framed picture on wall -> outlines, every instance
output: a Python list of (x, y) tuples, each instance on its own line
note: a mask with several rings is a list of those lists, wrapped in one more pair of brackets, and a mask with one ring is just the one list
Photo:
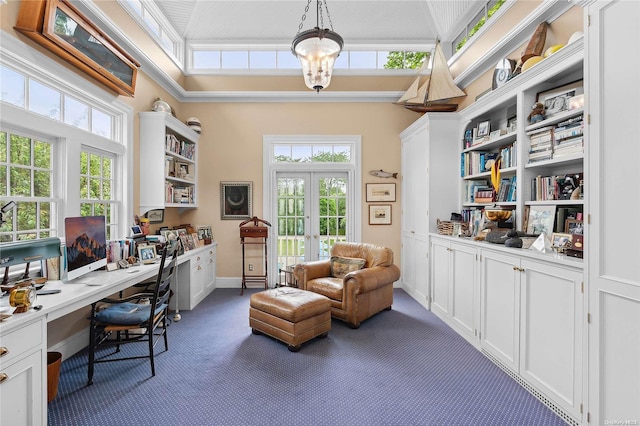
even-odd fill
[(396, 202), (396, 183), (366, 183), (366, 202)]
[(221, 182), (221, 219), (226, 220), (248, 219), (252, 217), (252, 182)]
[(369, 205), (369, 225), (390, 225), (392, 222), (391, 213), (392, 209), (390, 204), (384, 205)]

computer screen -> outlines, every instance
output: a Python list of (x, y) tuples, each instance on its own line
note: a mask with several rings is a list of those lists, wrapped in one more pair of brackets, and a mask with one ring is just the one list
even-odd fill
[(92, 271), (107, 265), (107, 258), (106, 223), (105, 216), (85, 216), (83, 217), (73, 217), (65, 218), (65, 233), (67, 276), (67, 280), (72, 280)]

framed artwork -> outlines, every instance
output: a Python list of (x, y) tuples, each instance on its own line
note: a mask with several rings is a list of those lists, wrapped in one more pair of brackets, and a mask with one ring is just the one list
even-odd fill
[(143, 263), (153, 263), (156, 259), (156, 250), (155, 245), (142, 245), (138, 247), (138, 254), (139, 260)]
[(517, 116), (513, 116), (507, 119), (507, 131), (509, 132), (513, 132), (517, 130)]
[(162, 223), (164, 220), (164, 209), (154, 209), (146, 212), (145, 215), (146, 218), (149, 219), (149, 223)]
[(582, 235), (584, 233), (583, 220), (567, 219), (565, 221), (564, 232), (568, 234), (578, 234)]
[(178, 232), (175, 230), (161, 230), (160, 233), (165, 239), (167, 242), (170, 241), (174, 241), (178, 239)]
[(142, 234), (142, 230), (140, 226), (141, 225), (134, 225), (131, 227), (132, 235), (135, 236)]
[(201, 243), (196, 232), (189, 234), (189, 241), (193, 249), (198, 248), (201, 244)]
[(555, 205), (530, 205), (527, 223), (527, 228), (526, 232), (529, 234), (533, 234), (537, 235), (541, 233), (545, 233), (545, 235), (551, 235), (553, 232), (553, 227), (555, 219), (556, 207)]
[(480, 138), (488, 136), (490, 132), (490, 121), (488, 120), (486, 121), (480, 122), (478, 125), (477, 137)]
[(366, 202), (396, 202), (396, 183), (366, 183)]
[(133, 97), (135, 90), (137, 72), (140, 64), (119, 46), (67, 0), (35, 0), (21, 3), (20, 11), (15, 29), (51, 51), (110, 89), (120, 94)]
[(206, 225), (204, 226), (198, 226), (197, 229), (197, 235), (199, 240), (204, 241), (205, 244), (209, 244), (213, 239), (212, 229), (211, 225)]
[(385, 205), (369, 205), (369, 225), (391, 225), (392, 221), (391, 215), (392, 207), (389, 203)]
[(557, 248), (570, 248), (572, 243), (572, 237), (570, 234), (562, 233), (553, 233), (551, 240), (551, 246)]
[(228, 220), (248, 219), (252, 217), (252, 182), (221, 182), (221, 220)]
[(543, 92), (538, 93), (537, 97), (537, 101), (542, 103), (545, 108), (545, 113), (547, 117), (566, 111), (570, 110), (570, 99), (577, 95), (583, 94), (583, 80), (578, 81)]
[(192, 245), (193, 245), (189, 240), (190, 234), (185, 233), (178, 236), (182, 245), (184, 251), (188, 251), (192, 249)]

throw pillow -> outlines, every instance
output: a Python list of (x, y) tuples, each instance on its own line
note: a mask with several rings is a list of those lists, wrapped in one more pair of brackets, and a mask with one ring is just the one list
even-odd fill
[(344, 278), (345, 275), (349, 273), (363, 268), (365, 264), (365, 259), (357, 258), (351, 258), (335, 256), (332, 256), (330, 261), (331, 275), (336, 278)]

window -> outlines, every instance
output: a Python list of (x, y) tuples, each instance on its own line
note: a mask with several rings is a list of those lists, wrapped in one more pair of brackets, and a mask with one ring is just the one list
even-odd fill
[[(190, 70), (201, 72), (208, 70), (297, 70), (301, 67), (299, 60), (293, 55), (289, 49), (285, 50), (276, 49), (270, 50), (226, 50), (203, 46), (191, 47), (190, 48)], [(344, 50), (336, 60), (335, 69), (348, 70), (369, 70), (410, 69), (419, 68), (428, 53), (411, 51), (361, 50)]]
[(491, 18), (495, 13), (505, 2), (505, 0), (491, 0), (485, 4), (482, 10), (470, 21), (467, 24), (461, 32), (454, 40), (452, 44), (453, 52), (459, 51), (467, 42), (474, 35), (482, 28), (489, 18)]
[(351, 151), (352, 147), (348, 145), (334, 144), (274, 144), (274, 161), (281, 163), (303, 163), (307, 162), (322, 163), (350, 163), (352, 159)]
[(115, 221), (117, 217), (118, 202), (114, 196), (114, 170), (115, 156), (111, 154), (104, 154), (83, 150), (80, 156), (80, 216), (102, 215), (106, 216), (107, 229), (107, 239), (118, 239), (118, 234), (116, 233), (117, 227)]
[(54, 216), (58, 200), (54, 195), (54, 156), (55, 145), (51, 142), (8, 131), (0, 131), (0, 197), (2, 205), (10, 201), (15, 201), (16, 205), (11, 212), (4, 215), (5, 223), (0, 226), (0, 242), (35, 239), (57, 236), (57, 227)]
[(0, 226), (0, 242), (61, 236), (64, 228), (64, 217), (86, 215), (105, 215), (108, 223), (107, 233), (110, 238), (116, 239), (127, 235), (129, 217), (133, 217), (132, 207), (133, 195), (130, 183), (131, 164), (128, 147), (132, 109), (94, 85), (81, 79), (73, 72), (27, 47), (8, 38), (0, 53), (0, 99), (3, 111), (0, 120), (0, 207), (14, 200), (17, 205), (2, 217), (7, 222)]

